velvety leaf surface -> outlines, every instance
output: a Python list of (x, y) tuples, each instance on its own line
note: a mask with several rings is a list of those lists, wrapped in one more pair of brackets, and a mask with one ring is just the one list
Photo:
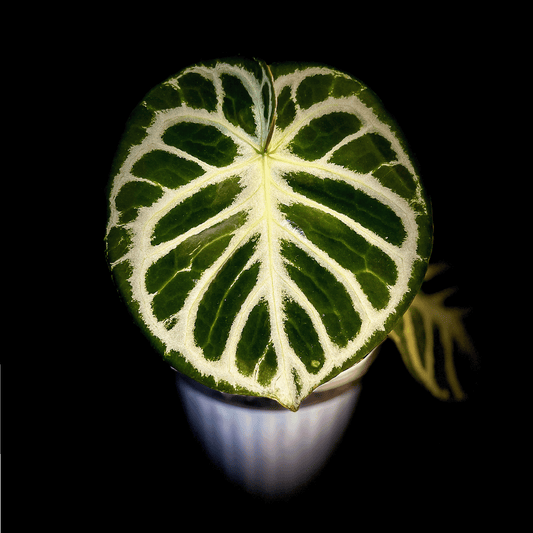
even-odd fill
[(269, 66), (259, 60), (225, 59), (194, 65), (154, 88), (134, 110), (116, 154), (110, 184), (110, 213), (106, 237), (108, 260), (119, 291), (145, 333), (168, 362), (191, 377), (220, 390), (269, 397), (294, 410), (318, 386), (365, 357), (384, 338), (407, 309), (421, 286), (432, 245), (432, 224), (430, 206), (401, 133), (376, 96), (363, 83), (346, 74), (325, 66), (288, 63)]

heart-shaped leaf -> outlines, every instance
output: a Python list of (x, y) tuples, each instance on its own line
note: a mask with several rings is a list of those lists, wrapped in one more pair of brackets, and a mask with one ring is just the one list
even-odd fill
[(224, 391), (269, 397), (294, 410), (316, 387), (359, 361), (383, 340), (409, 306), (421, 286), (432, 245), (432, 224), (430, 207), (402, 135), (374, 93), (353, 77), (326, 66), (288, 63), (268, 66), (263, 61), (238, 59), (207, 62), (192, 66), (154, 88), (133, 112), (116, 155), (109, 192), (110, 210), (106, 239), (109, 264), (123, 298), (154, 345), (172, 366), (209, 386)]

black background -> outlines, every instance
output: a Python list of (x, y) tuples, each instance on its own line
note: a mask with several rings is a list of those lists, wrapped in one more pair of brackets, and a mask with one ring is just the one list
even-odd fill
[[(149, 47), (134, 29), (124, 28), (117, 41), (107, 35), (105, 48), (84, 52), (76, 66), (84, 85), (85, 127), (93, 133), (80, 148), (87, 174), (85, 190), (91, 199), (88, 236), (90, 290), (79, 306), (98, 305), (99, 314), (90, 313), (82, 332), (91, 353), (78, 377), (83, 398), (80, 408), (87, 423), (80, 435), (72, 436), (73, 447), (89, 444), (91, 452), (86, 458), (85, 481), (97, 480), (98, 488), (91, 501), (95, 513), (110, 526), (148, 521), (153, 531), (167, 530), (188, 515), (205, 526), (244, 525), (243, 511), (274, 528), (287, 509), (296, 520), (341, 517), (356, 528), (361, 516), (377, 525), (411, 525), (430, 520), (431, 524), (476, 522), (492, 491), (492, 484), (503, 468), (496, 453), (493, 435), (502, 422), (497, 383), (491, 378), (499, 353), (495, 338), (486, 331), (492, 319), (493, 293), (487, 289), (487, 264), (494, 261), (488, 250), (489, 237), (495, 228), (488, 197), (494, 170), (486, 159), (492, 148), (484, 94), (491, 71), (489, 54), (459, 20), (442, 29), (398, 26), (384, 34), (367, 19), (368, 37), (335, 23), (300, 27), (296, 36), (286, 27), (266, 38), (258, 27), (253, 39), (227, 39), (224, 32), (188, 36), (178, 33), (160, 42), (152, 38)], [(162, 361), (132, 323), (113, 286), (104, 258), (105, 188), (113, 155), (129, 113), (152, 87), (183, 68), (199, 60), (238, 55), (259, 57), (269, 62), (297, 60), (322, 62), (355, 75), (373, 89), (400, 124), (416, 157), (434, 208), (435, 238), (433, 262), (444, 261), (450, 265), (449, 282), (460, 287), (456, 302), (472, 309), (468, 323), (482, 364), (469, 402), (449, 405), (435, 400), (410, 377), (390, 340), (364, 379), (363, 392), (350, 427), (325, 471), (306, 489), (288, 501), (266, 503), (230, 485), (209, 463), (189, 431), (176, 391), (173, 371)], [(95, 33), (93, 44), (101, 42)]]

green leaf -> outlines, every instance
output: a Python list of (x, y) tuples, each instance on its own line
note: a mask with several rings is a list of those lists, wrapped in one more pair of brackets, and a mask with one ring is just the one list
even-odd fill
[(294, 410), (317, 387), (364, 358), (386, 336), (411, 303), (421, 285), (432, 246), (432, 222), (430, 206), (402, 134), (377, 97), (363, 83), (342, 72), (320, 65), (287, 63), (268, 66), (261, 60), (225, 59), (193, 65), (154, 88), (131, 114), (112, 168), (109, 202), (110, 212), (106, 236), (108, 260), (119, 291), (144, 332), (171, 366), (218, 390), (269, 397)]
[[(408, 370), (433, 396), (441, 400), (464, 400), (467, 396), (459, 380), (456, 365), (458, 358), (465, 358), (472, 361), (476, 358), (475, 349), (463, 324), (463, 317), (468, 310), (463, 309), (447, 307), (444, 301), (456, 290), (448, 289), (434, 294), (419, 293), (409, 308), (389, 335), (395, 343)], [(447, 267), (431, 264), (427, 272), (426, 280), (430, 280)]]

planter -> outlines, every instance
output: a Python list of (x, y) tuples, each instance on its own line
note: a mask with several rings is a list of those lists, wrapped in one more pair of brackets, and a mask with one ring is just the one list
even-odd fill
[(269, 497), (287, 496), (304, 486), (323, 468), (343, 434), (351, 418), (361, 391), (361, 379), (377, 355), (379, 347), (371, 352), (365, 359), (327, 383), (319, 387), (303, 402), (296, 413), (282, 407), (276, 402), (270, 399), (228, 394), (212, 390), (178, 373), (177, 384), (191, 429), (213, 463), (219, 467), (230, 480), (250, 492)]

